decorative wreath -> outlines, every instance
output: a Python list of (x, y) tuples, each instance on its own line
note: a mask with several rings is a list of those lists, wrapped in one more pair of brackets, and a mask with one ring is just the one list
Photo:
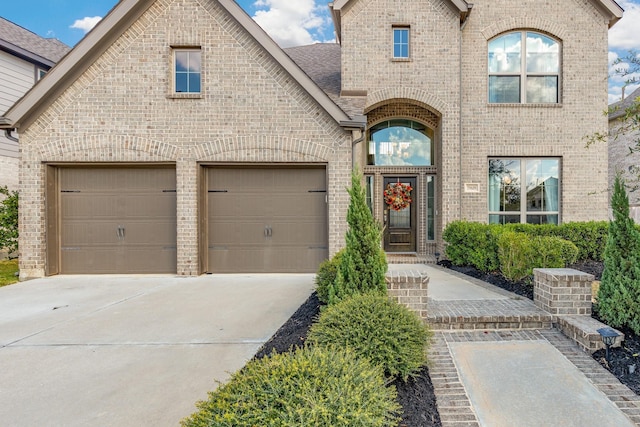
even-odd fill
[(384, 195), (385, 203), (392, 209), (396, 211), (400, 211), (408, 207), (412, 203), (412, 199), (410, 194), (413, 189), (410, 185), (398, 182), (396, 183), (389, 183), (384, 191)]

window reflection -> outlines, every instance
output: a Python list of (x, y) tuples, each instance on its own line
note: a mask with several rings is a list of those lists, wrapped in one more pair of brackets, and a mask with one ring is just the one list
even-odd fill
[(368, 165), (395, 165), (428, 166), (433, 164), (433, 131), (420, 123), (407, 120), (391, 120), (379, 124), (371, 128), (368, 155)]

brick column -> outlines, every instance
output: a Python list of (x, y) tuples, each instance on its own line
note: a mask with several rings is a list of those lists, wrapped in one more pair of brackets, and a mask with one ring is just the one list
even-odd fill
[(562, 268), (555, 269), (551, 268), (548, 269), (534, 269), (534, 301), (536, 306), (554, 315), (591, 315), (592, 299), (592, 284), (594, 276), (574, 269)]
[(388, 271), (385, 278), (388, 290), (388, 294), (400, 303), (416, 313), (424, 320), (427, 318), (427, 294), (429, 278), (427, 275), (416, 271)]

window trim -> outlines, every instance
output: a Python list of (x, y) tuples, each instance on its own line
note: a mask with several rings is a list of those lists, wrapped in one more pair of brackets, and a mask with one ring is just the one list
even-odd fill
[[(170, 76), (169, 98), (184, 99), (201, 99), (204, 95), (204, 71), (203, 50), (201, 46), (181, 46), (183, 45), (176, 46), (170, 46)], [(176, 92), (176, 78), (177, 74), (176, 67), (176, 52), (196, 52), (200, 53), (200, 92)]]
[[(411, 61), (411, 29), (410, 25), (406, 24), (393, 24), (392, 27), (392, 61), (398, 62), (402, 62)], [(396, 43), (395, 36), (397, 31), (406, 31), (407, 35), (407, 39), (406, 43)], [(406, 44), (407, 56), (396, 56), (396, 46), (405, 46)]]
[[(492, 211), (490, 195), (491, 189), (491, 175), (488, 169), (486, 174), (487, 178), (487, 218), (489, 224), (491, 216), (514, 216), (519, 215), (519, 223), (527, 224), (527, 216), (532, 215), (557, 215), (557, 224), (562, 224), (562, 173), (563, 163), (561, 157), (520, 157), (498, 156), (487, 157), (487, 168), (492, 160), (510, 160), (519, 161), (520, 173), (520, 210), (514, 211)], [(527, 211), (526, 195), (523, 199), (522, 194), (527, 195), (526, 186), (527, 186), (526, 173), (526, 161), (536, 161), (537, 160), (555, 160), (558, 162), (557, 193), (557, 210), (533, 211)]]
[[(487, 45), (487, 52), (486, 56), (487, 60), (487, 100), (489, 105), (522, 105), (551, 106), (560, 105), (562, 102), (562, 79), (563, 69), (562, 65), (563, 45), (560, 39), (550, 34), (539, 31), (528, 29), (522, 29), (502, 33), (488, 40)], [(489, 72), (489, 44), (493, 41), (512, 34), (520, 34), (521, 40), (520, 61), (520, 71), (518, 74), (511, 72)], [(534, 34), (546, 37), (554, 41), (558, 46), (558, 73), (528, 72), (527, 67), (527, 34)], [(520, 99), (519, 102), (492, 102), (490, 97), (491, 89), (490, 81), (492, 76), (502, 76), (506, 77), (511, 76), (519, 78), (520, 91), (519, 94)], [(530, 77), (557, 77), (556, 96), (556, 102), (527, 102), (527, 79)]]

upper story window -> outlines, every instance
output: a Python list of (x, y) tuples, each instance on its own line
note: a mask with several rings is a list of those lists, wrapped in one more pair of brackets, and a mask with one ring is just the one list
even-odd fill
[(489, 103), (559, 103), (560, 73), (560, 43), (545, 35), (533, 32), (522, 31), (509, 33), (498, 37), (490, 41), (488, 49), (489, 97)]
[(402, 119), (395, 119), (382, 122), (372, 127), (369, 132), (368, 151), (368, 165), (391, 165), (428, 166), (433, 165), (434, 156), (433, 131), (424, 125), (414, 121)]
[(47, 73), (47, 70), (40, 68), (36, 68), (36, 81), (38, 81), (42, 79)]
[(173, 49), (174, 57), (174, 93), (198, 94), (201, 93), (201, 50), (192, 48), (186, 49)]
[(393, 27), (393, 59), (409, 59), (409, 38), (410, 28), (407, 26), (403, 27), (397, 26), (399, 27)]

